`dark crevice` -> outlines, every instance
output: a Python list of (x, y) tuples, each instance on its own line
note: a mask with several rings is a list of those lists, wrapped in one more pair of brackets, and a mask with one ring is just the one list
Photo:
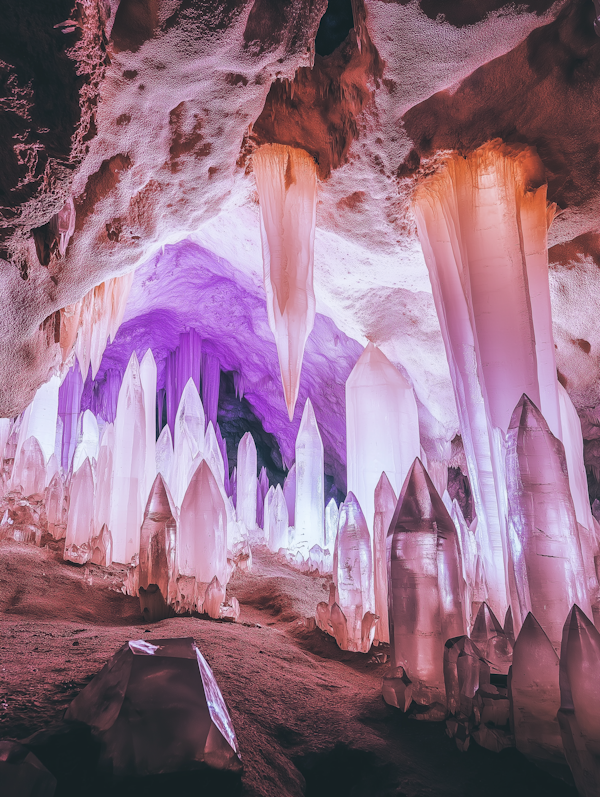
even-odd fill
[(330, 56), (347, 37), (349, 32), (354, 26), (354, 20), (351, 0), (329, 0), (327, 9), (321, 20), (315, 41), (315, 52), (322, 57)]

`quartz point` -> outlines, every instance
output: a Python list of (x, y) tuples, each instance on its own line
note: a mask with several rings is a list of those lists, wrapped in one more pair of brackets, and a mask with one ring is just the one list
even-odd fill
[(73, 562), (80, 564), (87, 562), (91, 556), (90, 543), (94, 529), (94, 480), (90, 460), (86, 458), (78, 471), (74, 474), (70, 490), (70, 498), (65, 541), (64, 558)]
[(294, 551), (300, 551), (306, 560), (311, 547), (316, 544), (324, 546), (324, 451), (321, 437), (311, 402), (307, 399), (304, 408), (295, 446), (296, 462), (296, 474), (295, 519), (293, 536), (289, 543)]
[(579, 606), (574, 605), (567, 616), (563, 631), (560, 656), (559, 680), (561, 704), (558, 717), (565, 754), (579, 793), (582, 797), (597, 797), (600, 780), (600, 680), (598, 666), (600, 659), (600, 634)]
[(430, 276), (434, 300), (441, 327), (455, 393), (461, 431), (478, 522), (478, 536), (486, 570), (491, 607), (502, 617), (509, 602), (505, 566), (510, 572), (507, 543), (504, 472), (499, 434), (506, 434), (513, 409), (522, 394), (527, 393), (541, 408), (554, 434), (560, 438), (561, 430), (547, 265), (547, 228), (554, 211), (546, 206), (546, 186), (530, 187), (539, 184), (540, 160), (530, 147), (513, 147), (493, 140), (466, 156), (451, 155), (444, 168), (418, 188), (415, 205), (418, 232)]
[(190, 378), (184, 387), (175, 420), (174, 451), (170, 485), (176, 505), (180, 507), (191, 476), (192, 463), (199, 453), (203, 453), (205, 432), (205, 417), (201, 400), (193, 380)]
[(173, 465), (173, 458), (174, 456), (172, 438), (170, 429), (167, 424), (162, 430), (156, 443), (156, 448), (155, 452), (156, 460), (156, 471), (161, 474), (165, 483), (170, 485)]
[(509, 695), (511, 703), (513, 729), (517, 749), (531, 759), (564, 762), (564, 754), (557, 714), (560, 707), (559, 672), (559, 658), (545, 632), (532, 614), (528, 612), (514, 646), (512, 665), (509, 677)]
[(182, 503), (179, 522), (178, 559), (179, 571), (181, 575), (194, 578), (197, 586), (196, 595), (203, 598), (206, 588), (215, 576), (224, 587), (227, 583), (227, 517), (223, 498), (216, 480), (207, 462), (203, 460), (199, 464), (191, 480)]
[[(349, 493), (340, 509), (337, 564), (333, 577), (337, 588), (337, 604), (345, 619), (347, 629), (342, 636), (347, 641), (344, 649), (366, 653), (370, 648), (373, 640), (374, 621), (365, 636), (363, 632), (363, 620), (368, 612), (374, 618), (373, 566), (370, 537), (367, 525), (359, 503), (353, 494)], [(340, 639), (336, 632), (336, 639), (341, 648)]]
[(471, 638), (488, 662), (492, 668), (493, 672), (505, 675), (507, 674), (512, 661), (513, 650), (511, 641), (489, 606), (484, 602), (480, 607), (476, 616), (471, 633)]
[(72, 467), (73, 473), (77, 471), (85, 459), (97, 460), (99, 452), (99, 432), (97, 420), (93, 413), (89, 410), (85, 410), (80, 417), (79, 425), (80, 429), (78, 437), (78, 441), (73, 458)]
[(58, 407), (58, 413), (63, 423), (63, 430), (61, 452), (61, 464), (64, 471), (68, 472), (70, 468), (72, 459), (77, 442), (77, 431), (81, 399), (83, 391), (83, 381), (78, 368), (72, 366), (67, 373), (59, 390)]
[(316, 223), (316, 166), (313, 158), (306, 151), (279, 144), (270, 144), (260, 147), (253, 155), (253, 166), (260, 203), (261, 235), (268, 319), (277, 347), (284, 395), (290, 421), (293, 417), (299, 388), (300, 375), (305, 345), (314, 324), (316, 303), (313, 289), (314, 243)]
[(165, 384), (167, 415), (167, 422), (171, 430), (172, 436), (175, 437), (175, 419), (180, 405), (183, 392), (189, 380), (191, 379), (198, 394), (200, 389), (200, 378), (202, 351), (202, 341), (194, 329), (179, 335), (179, 345), (167, 358), (165, 364)]
[(88, 725), (101, 751), (100, 767), (113, 773), (115, 778), (136, 777), (200, 769), (204, 767), (238, 772), (242, 769), (239, 750), (231, 719), (219, 687), (209, 666), (192, 638), (133, 640), (122, 646), (95, 677), (70, 704), (65, 716), (66, 721), (79, 721)]
[(397, 503), (397, 499), (393, 488), (385, 472), (382, 472), (374, 493), (373, 553), (374, 563), (374, 579), (375, 613), (378, 617), (375, 633), (375, 639), (380, 642), (389, 643), (388, 599), (387, 536)]
[(34, 399), (24, 412), (19, 432), (15, 462), (19, 459), (21, 449), (26, 440), (33, 436), (37, 439), (43, 453), (45, 464), (49, 460), (55, 449), (56, 429), (58, 412), (60, 380), (59, 376), (52, 376), (49, 381), (42, 385), (36, 392)]
[(523, 621), (528, 612), (532, 612), (558, 652), (560, 646), (564, 621), (573, 603), (583, 606), (592, 615), (586, 584), (578, 527), (570, 491), (564, 448), (562, 444), (551, 432), (542, 414), (527, 396), (523, 394), (514, 411), (507, 438), (507, 479), (509, 499), (509, 539), (518, 599), (519, 620)]
[(339, 518), (339, 511), (338, 506), (334, 498), (332, 498), (327, 505), (325, 509), (325, 549), (328, 549), (332, 554), (334, 549), (337, 534)]
[(270, 487), (265, 498), (265, 507), (264, 516), (265, 520), (264, 531), (268, 546), (271, 551), (276, 553), (281, 549), (287, 549), (289, 545), (288, 516), (288, 512), (287, 507), (281, 486), (277, 484), (276, 488)]
[(56, 473), (52, 479), (46, 490), (45, 507), (48, 527), (48, 531), (55, 540), (62, 539), (66, 533), (65, 491), (63, 479), (60, 473)]
[(374, 492), (382, 472), (386, 473), (395, 494), (399, 493), (412, 463), (420, 454), (419, 424), (416, 403), (412, 387), (401, 373), (376, 346), (369, 342), (346, 381), (346, 426), (348, 490), (354, 493), (363, 509), (369, 530), (373, 533), (374, 511)]
[(144, 470), (145, 476), (142, 496), (145, 503), (157, 473), (156, 466), (156, 403), (157, 381), (157, 366), (151, 349), (149, 348), (144, 355), (140, 364), (140, 378), (143, 394), (145, 414), (145, 430), (146, 434), (145, 445), (145, 466)]
[(92, 537), (90, 543), (90, 550), (91, 552), (90, 561), (95, 564), (105, 567), (109, 567), (112, 563), (112, 536), (106, 524), (104, 524), (97, 535)]
[(27, 497), (35, 495), (44, 496), (46, 477), (44, 454), (37, 438), (31, 435), (24, 443), (15, 462), (13, 469), (12, 482), (14, 490), (20, 488), (23, 496)]
[(237, 518), (244, 526), (247, 531), (251, 531), (256, 528), (257, 508), (257, 455), (255, 443), (251, 433), (247, 432), (241, 439), (238, 445), (237, 460), (237, 501), (236, 506)]
[(203, 604), (203, 612), (213, 619), (219, 619), (221, 615), (221, 606), (225, 601), (226, 593), (225, 586), (223, 588), (216, 575), (206, 589)]
[[(140, 534), (139, 573), (140, 603), (143, 616), (151, 622), (170, 616), (168, 606), (174, 603), (176, 595), (177, 561), (177, 529), (176, 510), (162, 475), (158, 473), (149, 493)], [(153, 584), (161, 596), (153, 592), (151, 598), (145, 594)]]
[(387, 538), (389, 620), (392, 666), (395, 671), (402, 671), (410, 680), (412, 688), (412, 700), (423, 705), (445, 704), (445, 693), (443, 667), (444, 645), (447, 639), (465, 635), (465, 623), (461, 601), (459, 552), (456, 529), (420, 459), (416, 459), (405, 480), (390, 526)]
[[(289, 470), (284, 482), (283, 491), (288, 511), (289, 524), (292, 528), (295, 524), (295, 511), (296, 489), (296, 465), (295, 462)], [(337, 532), (337, 522), (336, 524), (336, 534)]]
[(262, 529), (264, 528), (263, 521), (264, 523), (264, 501), (269, 488), (269, 481), (265, 466), (263, 466), (260, 471), (257, 486), (257, 526)]
[(120, 390), (115, 425), (113, 456), (113, 470), (109, 526), (113, 540), (113, 561), (128, 565), (139, 552), (139, 542), (143, 511), (143, 491), (145, 475), (145, 416), (144, 399), (137, 357), (134, 351), (129, 361)]
[(476, 697), (479, 689), (490, 684), (490, 669), (489, 664), (476, 646), (468, 636), (463, 635), (446, 641), (444, 648), (444, 659), (443, 664), (447, 709), (452, 718), (447, 721), (447, 732), (456, 739), (457, 747), (463, 752), (469, 748), (470, 734), (474, 726), (478, 724), (476, 710)]
[[(94, 511), (94, 523), (95, 533), (99, 534), (104, 525), (110, 528), (111, 516), (111, 495), (113, 475), (113, 454), (115, 443), (115, 424), (109, 423), (104, 426), (101, 437), (96, 472), (96, 495)], [(112, 556), (112, 541), (111, 543), (111, 558)]]

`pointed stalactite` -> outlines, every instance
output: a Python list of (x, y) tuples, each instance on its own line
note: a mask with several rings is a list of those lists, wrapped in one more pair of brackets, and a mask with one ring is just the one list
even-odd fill
[(378, 617), (374, 638), (380, 642), (389, 643), (388, 592), (387, 536), (397, 503), (397, 499), (392, 486), (385, 472), (383, 472), (375, 488), (374, 499), (373, 548), (374, 570), (374, 579), (375, 613)]
[(176, 593), (177, 561), (177, 530), (176, 511), (163, 478), (160, 473), (156, 476), (150, 491), (141, 528), (140, 541), (139, 574), (140, 600), (142, 614), (146, 619), (154, 621), (166, 618), (171, 612), (168, 606), (174, 602)]
[(401, 489), (405, 478), (416, 457), (420, 456), (419, 422), (415, 397), (412, 387), (406, 379), (377, 347), (369, 342), (346, 381), (346, 429), (348, 490), (355, 494), (363, 509), (369, 530), (373, 533), (374, 511), (374, 492), (382, 472), (386, 474), (396, 495)]
[(265, 286), (269, 323), (277, 345), (284, 395), (290, 421), (293, 417), (299, 388), (300, 375), (305, 345), (314, 323), (316, 305), (313, 286), (314, 244), (316, 221), (316, 168), (313, 158), (305, 151), (278, 144), (268, 144), (256, 151), (253, 157), (253, 166), (260, 202), (261, 232)]
[(509, 505), (509, 539), (515, 579), (520, 619), (524, 620), (528, 612), (532, 612), (558, 652), (565, 618), (574, 602), (584, 607), (591, 616), (591, 609), (585, 576), (578, 527), (571, 495), (563, 444), (551, 432), (542, 414), (529, 398), (523, 395), (514, 410), (507, 437), (507, 458), (506, 462)]
[(220, 381), (220, 367), (219, 360), (215, 356), (203, 351), (201, 359), (201, 379), (202, 401), (206, 415), (206, 423), (212, 422), (215, 427), (217, 423), (217, 417), (219, 393)]
[(300, 551), (305, 559), (313, 545), (317, 544), (323, 547), (324, 541), (324, 453), (323, 444), (310, 398), (306, 400), (295, 446), (296, 462), (295, 520), (293, 537), (290, 542), (292, 549)]

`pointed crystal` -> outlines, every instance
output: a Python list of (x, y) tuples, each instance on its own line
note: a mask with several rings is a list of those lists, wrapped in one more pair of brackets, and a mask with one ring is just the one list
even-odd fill
[(332, 498), (327, 505), (325, 509), (325, 549), (328, 549), (333, 556), (335, 542), (337, 534), (339, 518), (339, 510), (336, 502), (334, 498)]
[(311, 402), (308, 398), (305, 404), (296, 442), (296, 487), (294, 532), (290, 544), (293, 549), (301, 551), (305, 559), (311, 547), (315, 544), (323, 546), (324, 542), (324, 453), (322, 440)]
[(257, 488), (257, 526), (262, 529), (264, 528), (264, 501), (269, 488), (269, 481), (264, 465), (261, 469), (258, 479)]
[[(167, 605), (173, 603), (176, 593), (177, 561), (177, 533), (176, 510), (160, 472), (155, 478), (146, 505), (140, 536), (139, 577), (139, 588), (147, 591), (151, 585), (156, 585), (163, 601), (157, 601), (155, 595), (151, 603), (145, 600), (140, 590), (140, 599), (142, 614), (153, 621), (169, 616)], [(157, 603), (163, 608), (157, 611)]]
[(13, 489), (21, 489), (23, 496), (27, 497), (35, 495), (43, 496), (46, 482), (46, 475), (44, 454), (37, 438), (32, 436), (25, 441), (15, 462), (12, 478)]
[[(288, 511), (289, 523), (290, 527), (295, 525), (295, 512), (296, 490), (296, 464), (294, 463), (288, 472), (284, 482), (283, 491)], [(336, 534), (337, 532), (337, 523), (336, 525)]]
[(284, 394), (290, 421), (293, 417), (298, 391), (305, 344), (314, 324), (316, 304), (313, 287), (314, 243), (316, 220), (316, 171), (314, 159), (305, 151), (278, 144), (267, 144), (257, 150), (253, 157), (253, 166), (260, 202), (261, 234), (268, 319), (277, 345)]
[(485, 602), (480, 606), (470, 637), (490, 664), (494, 672), (506, 675), (512, 662), (512, 643), (489, 606)]
[(72, 467), (73, 472), (77, 471), (85, 459), (97, 460), (99, 451), (99, 432), (97, 420), (94, 415), (90, 410), (86, 410), (80, 417), (78, 442), (74, 453)]
[(37, 391), (33, 400), (24, 412), (20, 428), (15, 461), (18, 461), (21, 449), (26, 440), (33, 436), (37, 439), (43, 454), (45, 464), (55, 451), (55, 441), (59, 399), (60, 377), (52, 376), (49, 381), (42, 385)]
[(375, 638), (380, 642), (389, 643), (388, 598), (387, 536), (397, 503), (397, 499), (392, 486), (385, 472), (383, 472), (375, 488), (374, 501), (373, 545), (374, 567), (374, 577), (375, 613), (378, 617), (375, 633)]
[(65, 541), (64, 558), (82, 565), (91, 557), (90, 542), (93, 535), (94, 501), (94, 480), (90, 460), (86, 458), (78, 471), (74, 474), (70, 490), (70, 499)]
[(257, 503), (257, 455), (255, 443), (251, 433), (247, 432), (239, 442), (237, 456), (237, 519), (244, 524), (246, 530), (250, 531), (256, 529)]
[(276, 488), (270, 487), (265, 498), (265, 509), (264, 514), (265, 522), (264, 531), (268, 546), (271, 551), (276, 553), (281, 549), (287, 549), (289, 545), (288, 520), (288, 514), (287, 507), (281, 486), (277, 484)]
[(94, 515), (94, 525), (95, 533), (99, 534), (104, 525), (110, 528), (111, 516), (111, 498), (113, 474), (113, 452), (115, 444), (115, 429), (114, 424), (110, 423), (103, 428), (98, 457), (96, 485), (96, 495)]
[(65, 489), (63, 480), (60, 473), (56, 473), (52, 479), (46, 490), (45, 507), (48, 527), (48, 531), (55, 540), (62, 539), (66, 533)]
[(170, 485), (173, 463), (173, 447), (171, 434), (168, 424), (163, 429), (156, 443), (156, 449), (155, 453), (156, 459), (156, 471), (161, 474), (165, 482)]
[(112, 563), (112, 537), (106, 523), (101, 528), (97, 536), (93, 536), (90, 542), (90, 548), (91, 552), (90, 561), (95, 564), (105, 567), (109, 567)]
[(148, 349), (144, 355), (140, 364), (140, 379), (143, 393), (145, 414), (145, 465), (144, 469), (145, 477), (144, 486), (142, 492), (142, 500), (146, 501), (157, 474), (156, 465), (156, 403), (157, 381), (157, 366), (151, 349)]

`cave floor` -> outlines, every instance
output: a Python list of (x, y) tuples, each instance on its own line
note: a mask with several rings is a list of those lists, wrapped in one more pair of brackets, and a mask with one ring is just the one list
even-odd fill
[(64, 564), (57, 544), (41, 548), (4, 540), (0, 542), (0, 738), (24, 739), (37, 732), (31, 746), (59, 780), (56, 796), (120, 794), (122, 790), (96, 783), (83, 746), (78, 753), (77, 740), (61, 737), (60, 722), (69, 702), (126, 640), (193, 636), (213, 670), (231, 712), (244, 764), (242, 780), (199, 780), (197, 775), (130, 785), (121, 793), (152, 795), (244, 795), (328, 797), (435, 797), (576, 795), (572, 787), (534, 767), (513, 749), (497, 755), (472, 744), (467, 753), (459, 752), (442, 723), (427, 723), (409, 719), (383, 702), (380, 687), (385, 666), (369, 655), (342, 653), (331, 638), (307, 627), (304, 618), (313, 615), (317, 602), (328, 598), (328, 579), (302, 575), (281, 564), (265, 550), (255, 551), (252, 572), (235, 574), (227, 590), (241, 602), (240, 623), (216, 622), (193, 617), (176, 617), (149, 626), (140, 621), (138, 601), (119, 592), (124, 570)]

